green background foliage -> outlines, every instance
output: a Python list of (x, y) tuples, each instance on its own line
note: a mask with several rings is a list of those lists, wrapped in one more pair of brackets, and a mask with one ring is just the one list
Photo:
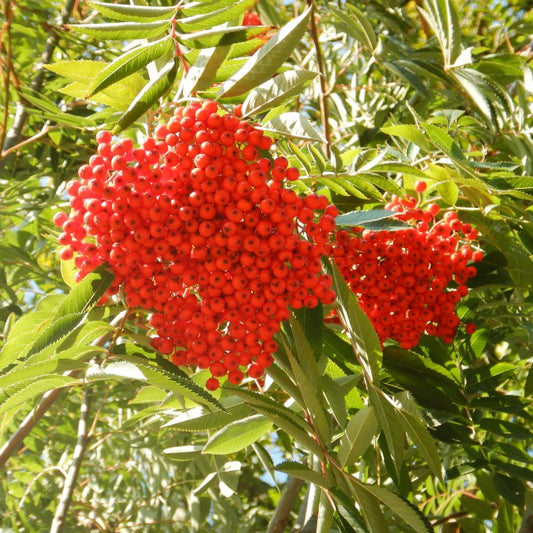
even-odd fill
[[(250, 531), (506, 533), (532, 531), (532, 397), (533, 171), (532, 4), (522, 0), (488, 3), (436, 0), (284, 3), (273, 0), (222, 0), (173, 3), (165, 0), (122, 3), (26, 0), (2, 3), (1, 55), (0, 184), (0, 515), (0, 531)], [(298, 193), (324, 193), (342, 211), (338, 223), (378, 229), (395, 224), (381, 211), (391, 195), (412, 194), (416, 179), (429, 183), (424, 196), (478, 229), (485, 256), (458, 309), (460, 318), (479, 327), (471, 337), (461, 329), (452, 345), (427, 336), (409, 352), (388, 341), (382, 348), (369, 321), (339, 274), (332, 269), (342, 327), (324, 320), (330, 308), (295, 312), (277, 337), (280, 347), (263, 391), (225, 385), (212, 396), (203, 388), (208, 373), (176, 368), (152, 350), (145, 318), (124, 308), (120, 300), (104, 307), (95, 305), (113, 279), (102, 267), (75, 286), (71, 264), (59, 262), (53, 213), (69, 208), (64, 186), (96, 149), (95, 132), (105, 128), (140, 142), (179, 105), (192, 98), (214, 98), (229, 109), (241, 103), (244, 115), (274, 135), (278, 152), (301, 170), (302, 179), (292, 185)], [(263, 20), (262, 26), (242, 26), (243, 13), (253, 8)]]

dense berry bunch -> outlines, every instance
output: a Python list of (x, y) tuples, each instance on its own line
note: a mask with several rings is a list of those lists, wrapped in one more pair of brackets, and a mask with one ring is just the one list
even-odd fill
[[(385, 208), (397, 212), (396, 218), (408, 223), (410, 227), (396, 231), (374, 231), (355, 228), (351, 231), (339, 230), (333, 252), (335, 262), (351, 288), (358, 297), (361, 307), (369, 317), (382, 343), (387, 339), (395, 339), (406, 350), (418, 344), (421, 335), (425, 333), (442, 338), (447, 344), (452, 341), (460, 322), (455, 310), (455, 304), (468, 293), (466, 282), (476, 274), (476, 269), (470, 262), (482, 261), (482, 251), (474, 251), (468, 242), (476, 238), (478, 232), (468, 224), (462, 223), (454, 211), (446, 212), (441, 220), (436, 219), (439, 209), (438, 204), (431, 204), (424, 210), (418, 206), (417, 201), (410, 197), (400, 199), (395, 197)], [(426, 187), (423, 182), (416, 185), (420, 192)], [(474, 328), (472, 323), (467, 328), (471, 333)]]
[(289, 308), (314, 307), (320, 302), (331, 303), (335, 298), (330, 277), (322, 273), (321, 260), (329, 234), (334, 230), (337, 211), (323, 196), (312, 194), (303, 199), (284, 185), (300, 176), (283, 156), (272, 160), (259, 155), (271, 147), (272, 140), (247, 122), (220, 110), (216, 103), (208, 101), (177, 108), (173, 116), (137, 149), (129, 139), (113, 142), (111, 133), (103, 131), (97, 135), (98, 153), (79, 169), (79, 179), (67, 183), (72, 214), (58, 213), (53, 221), (64, 230), (59, 237), (62, 259), (74, 257), (80, 279), (102, 262), (108, 262), (116, 277), (110, 293), (116, 293), (121, 287), (127, 307), (143, 309), (151, 313), (150, 323), (157, 333), (152, 345), (176, 364), (209, 368), (213, 377), (206, 384), (212, 390), (218, 386), (217, 378), (228, 375), (229, 382), (238, 383), (243, 379), (243, 368), (252, 378), (259, 378), (271, 363), (277, 346), (273, 338), (283, 321), (289, 317)]

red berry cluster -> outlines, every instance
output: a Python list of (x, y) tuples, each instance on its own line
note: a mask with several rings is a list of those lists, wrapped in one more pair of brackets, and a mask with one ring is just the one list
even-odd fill
[(299, 177), (299, 172), (283, 156), (272, 160), (259, 154), (271, 148), (272, 140), (247, 122), (221, 110), (215, 102), (208, 101), (177, 108), (167, 124), (156, 127), (155, 135), (136, 149), (129, 139), (113, 141), (111, 133), (103, 131), (97, 134), (98, 151), (79, 171), (79, 179), (67, 183), (72, 214), (57, 213), (53, 221), (64, 230), (59, 237), (62, 259), (74, 258), (80, 279), (102, 262), (108, 262), (116, 277), (109, 294), (115, 294), (121, 287), (127, 307), (143, 309), (151, 313), (150, 323), (157, 334), (152, 345), (176, 364), (210, 369), (212, 375), (206, 386), (214, 391), (219, 385), (218, 378), (227, 375), (230, 383), (237, 384), (244, 378), (243, 368), (251, 378), (260, 378), (277, 348), (273, 337), (289, 314), (289, 308), (314, 307), (319, 301), (328, 304), (335, 300), (330, 277), (322, 272), (321, 261), (329, 236), (335, 227), (336, 208), (323, 196), (312, 194), (303, 199), (285, 184)]
[[(395, 196), (386, 208), (396, 212), (396, 218), (410, 224), (408, 228), (395, 231), (375, 231), (359, 228), (336, 231), (337, 241), (333, 249), (334, 260), (350, 287), (358, 297), (361, 307), (369, 317), (382, 343), (387, 339), (397, 340), (404, 349), (409, 349), (417, 345), (423, 332), (441, 338), (447, 343), (452, 342), (460, 322), (455, 310), (455, 304), (468, 293), (466, 282), (476, 274), (476, 269), (470, 262), (482, 261), (483, 255), (481, 251), (474, 251), (468, 242), (477, 237), (477, 231), (468, 224), (461, 222), (454, 211), (446, 212), (440, 221), (436, 219), (439, 209), (438, 204), (431, 204), (425, 209), (420, 208), (417, 200), (411, 197), (400, 199)], [(419, 193), (426, 188), (425, 182), (419, 182), (416, 188)], [(468, 332), (475, 332), (475, 325), (467, 325)]]

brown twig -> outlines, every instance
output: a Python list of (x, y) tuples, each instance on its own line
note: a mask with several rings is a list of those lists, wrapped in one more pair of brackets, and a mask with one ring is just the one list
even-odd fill
[(69, 508), (72, 500), (72, 496), (87, 444), (87, 430), (89, 414), (89, 395), (88, 388), (86, 385), (83, 390), (78, 427), (77, 440), (72, 459), (63, 488), (51, 527), (50, 533), (60, 533), (63, 529)]
[(3, 2), (3, 8), (4, 22), (2, 26), (1, 34), (2, 40), (5, 33), (5, 47), (4, 47), (2, 42), (0, 40), (0, 52), (5, 48), (5, 66), (2, 69), (2, 78), (4, 86), (4, 105), (2, 121), (0, 127), (0, 146), (3, 146), (7, 131), (7, 127), (9, 116), (10, 84), (9, 85), (10, 73), (12, 69), (12, 54), (11, 31), (11, 24), (13, 15), (11, 2)]

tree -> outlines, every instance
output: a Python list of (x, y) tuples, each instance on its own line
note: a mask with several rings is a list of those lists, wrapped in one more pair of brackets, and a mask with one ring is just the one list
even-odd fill
[[(444, 0), (290, 4), (261, 1), (84, 3), (28, 0), (2, 3), (2, 74), (0, 262), (2, 342), (0, 354), (0, 492), (2, 528), (8, 531), (180, 531), (499, 532), (532, 531), (531, 518), (531, 305), (533, 230), (531, 219), (531, 10), (515, 0), (488, 6)], [(69, 212), (89, 212), (75, 177), (119, 156), (134, 158), (103, 170), (110, 179), (143, 160), (152, 188), (165, 164), (181, 165), (175, 144), (183, 141), (181, 115), (210, 101), (210, 110), (252, 123), (246, 133), (274, 138), (242, 153), (247, 141), (237, 142), (235, 172), (279, 174), (278, 183), (251, 186), (292, 191), (285, 196), (301, 207), (291, 217), (281, 193), (274, 193), (302, 255), (312, 249), (330, 252), (318, 262), (304, 256), (309, 285), (283, 316), (266, 313), (262, 299), (248, 319), (266, 316), (282, 324), (271, 345), (274, 360), (256, 354), (240, 361), (244, 382), (201, 362), (205, 334), (195, 330), (199, 357), (192, 359), (162, 343), (164, 324), (130, 289), (137, 262), (123, 269), (71, 260), (58, 241), (69, 248), (72, 231), (63, 225)], [(164, 276), (180, 244), (170, 244), (159, 271), (145, 276), (162, 297), (182, 304), (168, 280), (186, 285), (186, 273)], [(270, 340), (270, 329), (243, 349), (229, 320), (215, 325), (216, 344), (229, 337), (244, 354)], [(193, 307), (216, 297), (201, 290), (196, 278), (183, 294), (195, 294)], [(290, 278), (298, 268), (285, 256), (276, 279)], [(449, 271), (452, 281), (437, 289), (438, 268)], [(256, 231), (249, 253), (254, 259), (263, 237)], [(182, 157), (198, 156), (192, 136)], [(242, 285), (249, 294), (262, 291), (258, 282)], [(200, 251), (193, 263), (204, 273), (205, 256)], [(200, 238), (191, 249), (213, 248)], [(328, 226), (331, 213), (336, 214), (336, 230)], [(277, 255), (285, 240), (270, 245)], [(329, 283), (337, 301), (326, 298)], [(221, 208), (213, 224), (224, 223)], [(416, 318), (414, 308), (430, 314)], [(174, 205), (184, 206), (176, 192)]]

